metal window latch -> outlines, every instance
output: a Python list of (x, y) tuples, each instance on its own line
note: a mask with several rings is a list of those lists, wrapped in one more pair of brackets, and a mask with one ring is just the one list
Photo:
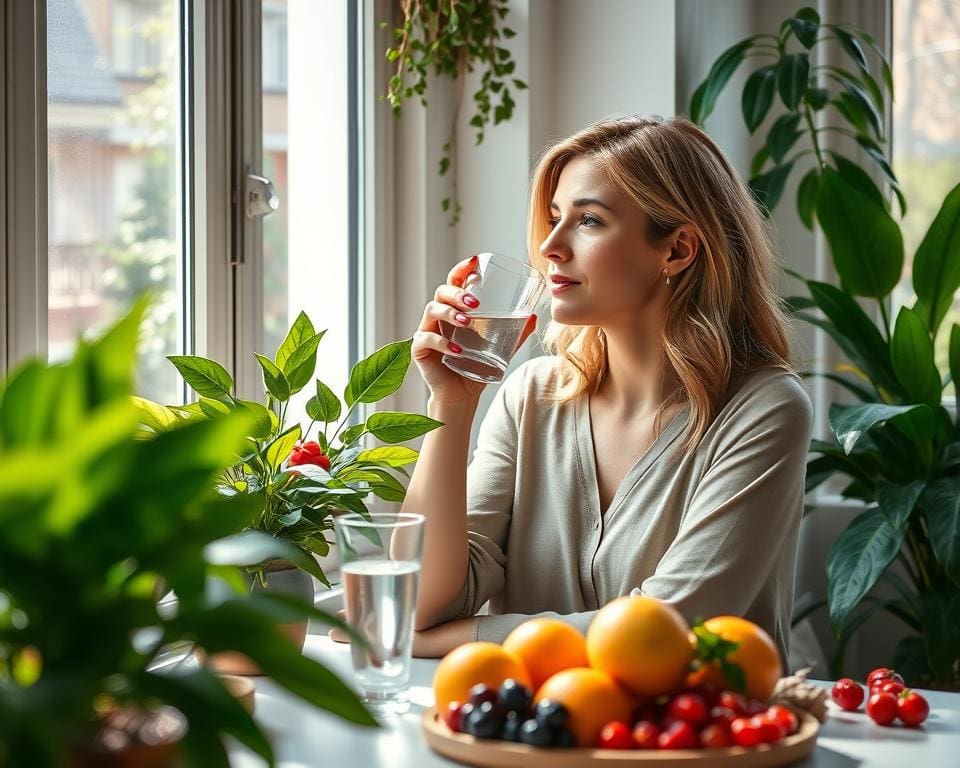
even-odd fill
[(253, 174), (247, 174), (245, 188), (246, 212), (247, 217), (251, 219), (268, 215), (279, 209), (280, 199), (271, 181), (264, 177)]

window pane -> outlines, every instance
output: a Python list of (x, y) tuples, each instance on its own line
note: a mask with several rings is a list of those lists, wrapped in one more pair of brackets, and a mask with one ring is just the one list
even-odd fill
[(61, 359), (71, 353), (77, 335), (97, 332), (120, 316), (143, 291), (150, 289), (155, 300), (143, 331), (137, 389), (146, 397), (164, 402), (180, 402), (182, 398), (176, 372), (163, 356), (181, 351), (183, 332), (180, 149), (180, 15), (176, 0), (48, 0), (48, 32), (49, 284), (48, 342), (50, 359)]
[[(354, 312), (350, 298), (348, 132), (346, 0), (277, 2), (266, 0), (263, 5), (263, 143), (264, 175), (272, 180), (280, 197), (280, 209), (264, 219), (264, 346), (271, 355), (298, 313), (305, 310), (318, 330), (328, 329), (318, 351), (318, 375), (337, 392), (345, 386), (349, 369), (349, 341)], [(294, 401), (295, 410), (314, 392), (310, 385)]]
[[(902, 222), (906, 258), (903, 281), (894, 296), (895, 305), (912, 303), (912, 257), (947, 194), (960, 180), (960, 4), (949, 0), (896, 0), (894, 4), (894, 41), (893, 62), (896, 97), (893, 119), (893, 162), (908, 204), (908, 212)], [(937, 339), (937, 359), (941, 372), (948, 369), (947, 350), (950, 324), (960, 321), (960, 303), (955, 300), (954, 307), (945, 318)], [(952, 388), (943, 394), (952, 398)]]

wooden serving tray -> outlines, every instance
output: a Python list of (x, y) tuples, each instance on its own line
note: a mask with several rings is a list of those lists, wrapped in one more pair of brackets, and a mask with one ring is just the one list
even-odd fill
[(688, 750), (635, 750), (538, 748), (512, 742), (481, 739), (451, 731), (437, 716), (435, 708), (431, 707), (422, 713), (421, 725), (429, 745), (435, 752), (463, 764), (485, 768), (514, 768), (520, 766), (548, 764), (553, 768), (578, 768), (585, 766), (599, 768), (679, 768), (769, 768), (788, 765), (804, 758), (814, 750), (820, 723), (809, 713), (795, 711), (800, 722), (799, 730), (779, 743), (748, 748), (740, 747)]

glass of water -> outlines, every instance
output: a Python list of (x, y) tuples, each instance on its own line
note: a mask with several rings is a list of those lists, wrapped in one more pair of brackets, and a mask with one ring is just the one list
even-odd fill
[(466, 378), (487, 383), (494, 383), (502, 380), (509, 362), (516, 350), (518, 340), (529, 317), (533, 313), (545, 287), (545, 282), (541, 274), (526, 263), (499, 254), (481, 253), (477, 257), (475, 270), (467, 276), (463, 287), (479, 299), (479, 309), (470, 312), (471, 321), (468, 326), (455, 326), (446, 322), (440, 322), (443, 335), (463, 348), (460, 356), (443, 355), (442, 363)]
[(406, 513), (378, 513), (365, 517), (352, 513), (334, 517), (337, 544), (340, 554), (347, 623), (366, 641), (366, 648), (352, 641), (351, 652), (355, 681), (362, 699), (372, 712), (383, 715), (397, 714), (409, 709), (408, 689), (416, 603), (421, 565), (425, 516)]

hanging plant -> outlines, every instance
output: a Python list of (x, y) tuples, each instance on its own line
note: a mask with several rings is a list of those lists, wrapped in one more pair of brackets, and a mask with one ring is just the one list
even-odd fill
[(519, 90), (528, 88), (525, 82), (512, 76), (517, 66), (509, 50), (501, 45), (504, 40), (514, 37), (516, 33), (504, 23), (508, 13), (508, 0), (402, 0), (403, 24), (393, 29), (394, 45), (386, 50), (386, 58), (397, 66), (389, 80), (386, 98), (397, 116), (404, 102), (416, 96), (425, 107), (428, 71), (454, 79), (458, 85), (449, 138), (443, 146), (443, 153), (439, 162), (439, 175), (450, 177), (450, 194), (441, 201), (442, 210), (449, 215), (451, 226), (459, 220), (461, 206), (458, 200), (457, 172), (454, 163), (457, 144), (456, 133), (468, 73), (478, 70), (482, 71), (479, 85), (473, 95), (474, 111), (468, 123), (475, 129), (476, 146), (483, 142), (485, 127), (510, 120), (515, 106), (510, 87)]

